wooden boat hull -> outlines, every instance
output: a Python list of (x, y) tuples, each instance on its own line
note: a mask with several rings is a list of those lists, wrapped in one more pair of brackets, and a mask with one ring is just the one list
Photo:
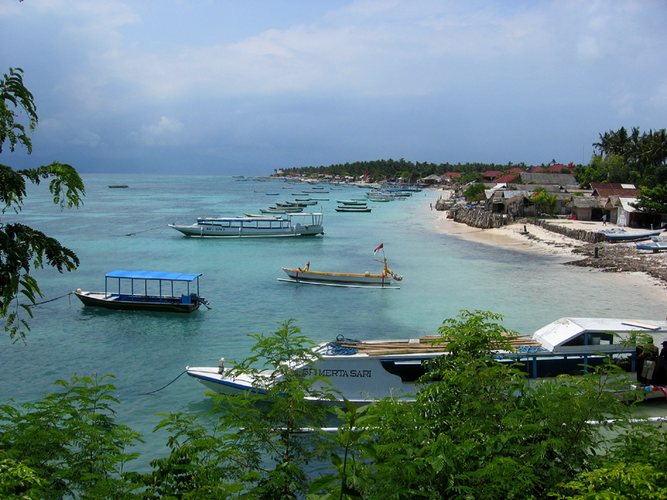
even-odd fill
[(345, 273), (302, 270), (298, 268), (282, 268), (285, 273), (294, 281), (308, 281), (330, 283), (356, 284), (384, 286), (393, 284), (391, 275), (385, 275), (374, 273)]
[(335, 212), (359, 213), (364, 213), (371, 212), (372, 208), (357, 208), (337, 207)]
[(183, 297), (164, 297), (110, 294), (106, 294), (102, 292), (76, 290), (75, 294), (85, 306), (94, 307), (98, 307), (116, 310), (133, 310), (144, 311), (167, 312), (190, 313), (198, 309), (201, 303), (198, 297), (194, 294), (190, 297), (185, 299), (190, 303), (185, 303)]

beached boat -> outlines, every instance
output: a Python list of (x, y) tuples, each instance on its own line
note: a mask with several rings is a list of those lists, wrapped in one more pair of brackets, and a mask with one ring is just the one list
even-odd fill
[(650, 241), (643, 242), (634, 244), (638, 250), (647, 250), (656, 253), (664, 251), (667, 251), (667, 242), (659, 237), (652, 237)]
[(322, 223), (323, 217), (322, 213), (286, 213), (279, 217), (235, 217), (213, 218), (199, 218), (196, 223), (189, 225), (183, 225), (169, 224), (168, 226), (189, 237), (284, 237), (311, 236), (324, 234)]
[(647, 240), (660, 235), (663, 230), (633, 230), (614, 227), (615, 228), (601, 229), (598, 232), (606, 236), (607, 240), (611, 242), (627, 242)]
[[(512, 351), (498, 352), (497, 362), (514, 364), (525, 371), (527, 377), (537, 379), (564, 374), (581, 375), (610, 360), (622, 367), (628, 372), (628, 391), (637, 388), (645, 392), (647, 397), (665, 397), (666, 360), (660, 358), (640, 363), (636, 356), (636, 348), (626, 345), (621, 341), (638, 332), (652, 337), (656, 343), (667, 338), (667, 321), (610, 319), (604, 318), (562, 318), (536, 331), (532, 337), (510, 337)], [(314, 390), (326, 389), (338, 391), (338, 403), (344, 398), (359, 405), (389, 397), (412, 402), (421, 386), (417, 380), (426, 373), (430, 359), (447, 355), (446, 347), (432, 342), (438, 337), (428, 336), (415, 339), (363, 341), (338, 338), (334, 341), (320, 343), (314, 349), (311, 362), (295, 364), (290, 368), (322, 377), (322, 381), (315, 384)], [(264, 371), (255, 377), (226, 370), (222, 359), (218, 366), (200, 367), (186, 367), (187, 374), (214, 391), (223, 394), (263, 393), (277, 379)], [(638, 383), (633, 375), (639, 368)]]
[(192, 274), (161, 272), (137, 270), (116, 270), (105, 274), (105, 291), (85, 291), (79, 288), (74, 293), (85, 306), (98, 307), (110, 309), (189, 313), (198, 309), (201, 304), (207, 304), (206, 300), (199, 295), (199, 278), (202, 274)]

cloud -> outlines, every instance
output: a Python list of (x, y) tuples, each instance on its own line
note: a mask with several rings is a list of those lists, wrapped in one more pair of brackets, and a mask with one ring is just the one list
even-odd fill
[(181, 142), (182, 134), (184, 130), (184, 124), (177, 119), (161, 116), (156, 123), (151, 124), (141, 127), (140, 131), (133, 135), (144, 145), (149, 146), (173, 146)]

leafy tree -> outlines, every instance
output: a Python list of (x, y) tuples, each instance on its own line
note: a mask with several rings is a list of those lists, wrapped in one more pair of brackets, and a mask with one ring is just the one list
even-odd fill
[(667, 213), (667, 184), (662, 184), (652, 187), (644, 187), (640, 188), (640, 193), (637, 200), (636, 207), (648, 212), (661, 213)]
[(536, 208), (536, 214), (541, 213), (545, 213), (551, 216), (555, 215), (555, 211), (557, 202), (557, 198), (554, 194), (546, 192), (543, 188), (538, 188), (533, 194), (531, 198), (535, 204)]
[[(314, 405), (311, 398), (333, 399), (333, 395), (322, 378), (306, 369), (293, 369), (313, 360), (312, 344), (301, 332), (291, 319), (281, 324), (280, 330), (269, 335), (255, 334), (251, 335), (255, 340), (251, 355), (230, 369), (229, 376), (249, 376), (258, 381), (255, 394), (240, 396), (216, 395), (216, 420), (208, 425), (209, 430), (181, 415), (170, 416), (159, 425), (177, 433), (170, 441), (171, 455), (166, 459), (155, 460), (152, 464), (156, 469), (149, 480), (152, 494), (157, 497), (166, 494), (200, 494), (205, 491), (228, 492), (242, 491), (253, 498), (295, 498), (306, 493), (308, 482), (304, 468), (311, 460), (321, 456), (327, 439), (319, 433), (310, 433), (304, 438), (303, 429), (320, 429), (330, 413), (326, 406)], [(265, 370), (271, 371), (272, 376), (261, 376)]]
[[(32, 313), (30, 308), (42, 294), (37, 282), (31, 274), (31, 270), (47, 265), (61, 272), (75, 270), (80, 262), (75, 253), (44, 233), (19, 223), (5, 223), (0, 220), (0, 317), (6, 318), (4, 327), (12, 339), (23, 338), (29, 329), (28, 322), (20, 315), (21, 311), (31, 318)], [(0, 214), (4, 215), (10, 209), (17, 213), (22, 209), (26, 194), (26, 181), (36, 184), (50, 178), (49, 187), (55, 204), (65, 207), (79, 206), (85, 192), (83, 182), (74, 168), (66, 164), (55, 162), (38, 168), (14, 170), (8, 166), (0, 164)], [(33, 96), (23, 83), (23, 71), (19, 68), (11, 68), (0, 82), (0, 154), (6, 141), (12, 153), (18, 145), (23, 145), (30, 154), (32, 146), (28, 132), (36, 127), (38, 120)], [(18, 113), (21, 109), (28, 118), (27, 126), (20, 122)], [(28, 300), (25, 304), (21, 299)]]
[[(63, 496), (105, 498), (119, 498), (129, 496), (138, 486), (124, 472), (125, 464), (138, 455), (125, 451), (141, 438), (126, 426), (116, 424), (113, 406), (118, 402), (112, 393), (115, 387), (105, 381), (111, 376), (95, 377), (80, 377), (74, 376), (70, 382), (60, 380), (55, 383), (63, 390), (48, 395), (40, 401), (16, 407), (8, 403), (0, 405), (0, 448), (5, 460), (13, 461), (14, 467), (23, 468), (22, 476), (38, 498), (59, 498)], [(11, 486), (3, 477), (0, 481), (0, 491)]]
[(434, 361), (428, 374), (431, 382), (421, 390), (414, 405), (385, 402), (368, 410), (369, 417), (375, 416), (376, 421), (365, 443), (368, 466), (365, 496), (375, 498), (385, 497), (434, 498), (542, 498), (561, 483), (589, 468), (595, 450), (603, 440), (602, 427), (587, 425), (588, 421), (611, 415), (622, 417), (628, 410), (607, 390), (607, 374), (563, 378), (530, 385), (521, 372), (494, 359), (494, 350), (507, 347), (506, 329), (497, 323), (498, 315), (481, 311), (463, 311), (458, 318), (444, 321), (439, 340), (452, 354)]
[(464, 195), (467, 201), (474, 202), (481, 201), (485, 199), (485, 186), (481, 183), (475, 182), (468, 187), (464, 192)]

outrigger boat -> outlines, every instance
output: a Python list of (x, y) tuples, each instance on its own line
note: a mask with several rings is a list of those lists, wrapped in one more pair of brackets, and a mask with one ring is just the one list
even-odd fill
[[(202, 274), (190, 274), (133, 270), (116, 270), (105, 274), (105, 288), (103, 292), (91, 291), (85, 291), (79, 288), (74, 293), (85, 306), (100, 307), (110, 309), (190, 313), (198, 309), (201, 304), (208, 305), (207, 301), (199, 295), (199, 278)], [(115, 284), (114, 291), (111, 290), (110, 284)], [(175, 291), (180, 290), (180, 295)]]
[(282, 269), (290, 279), (278, 278), (281, 281), (296, 283), (350, 287), (397, 288), (397, 286), (392, 286), (393, 282), (401, 281), (404, 278), (389, 269), (387, 259), (384, 254), (383, 243), (376, 250), (383, 249), (383, 257), (382, 262), (384, 267), (380, 273), (373, 273), (369, 272), (359, 273), (353, 273), (322, 271), (310, 270), (310, 261), (303, 269), (299, 267), (295, 268), (284, 267)]
[[(523, 370), (528, 378), (535, 379), (557, 376), (561, 374), (582, 375), (610, 360), (623, 368), (628, 374), (637, 373), (637, 381), (628, 380), (628, 395), (638, 390), (648, 398), (666, 397), (667, 390), (664, 386), (667, 373), (666, 361), (652, 360), (648, 371), (649, 361), (639, 362), (636, 356), (636, 347), (622, 342), (633, 334), (641, 333), (652, 337), (656, 343), (667, 338), (667, 321), (633, 320), (598, 318), (562, 318), (536, 331), (532, 337), (514, 336), (508, 338), (513, 350), (496, 353), (498, 362), (512, 364)], [(429, 362), (435, 358), (447, 355), (446, 345), (436, 343), (437, 335), (401, 340), (352, 340), (339, 337), (334, 341), (321, 343), (314, 347), (311, 361), (291, 364), (290, 368), (321, 377), (322, 381), (315, 384), (313, 391), (326, 390), (338, 391), (334, 403), (342, 403), (344, 399), (357, 404), (365, 404), (389, 397), (412, 402), (422, 386), (418, 380), (427, 371)], [(225, 368), (223, 357), (217, 366), (201, 367), (186, 367), (187, 374), (217, 393), (232, 395), (245, 393), (259, 395), (265, 393), (272, 383), (280, 381), (269, 372), (261, 372), (255, 377)], [(309, 400), (320, 401), (315, 397), (305, 396)]]
[(322, 223), (323, 213), (285, 213), (279, 217), (271, 216), (231, 217), (223, 218), (199, 218), (193, 225), (181, 225), (171, 224), (168, 226), (190, 237), (283, 237), (312, 236), (324, 234)]

